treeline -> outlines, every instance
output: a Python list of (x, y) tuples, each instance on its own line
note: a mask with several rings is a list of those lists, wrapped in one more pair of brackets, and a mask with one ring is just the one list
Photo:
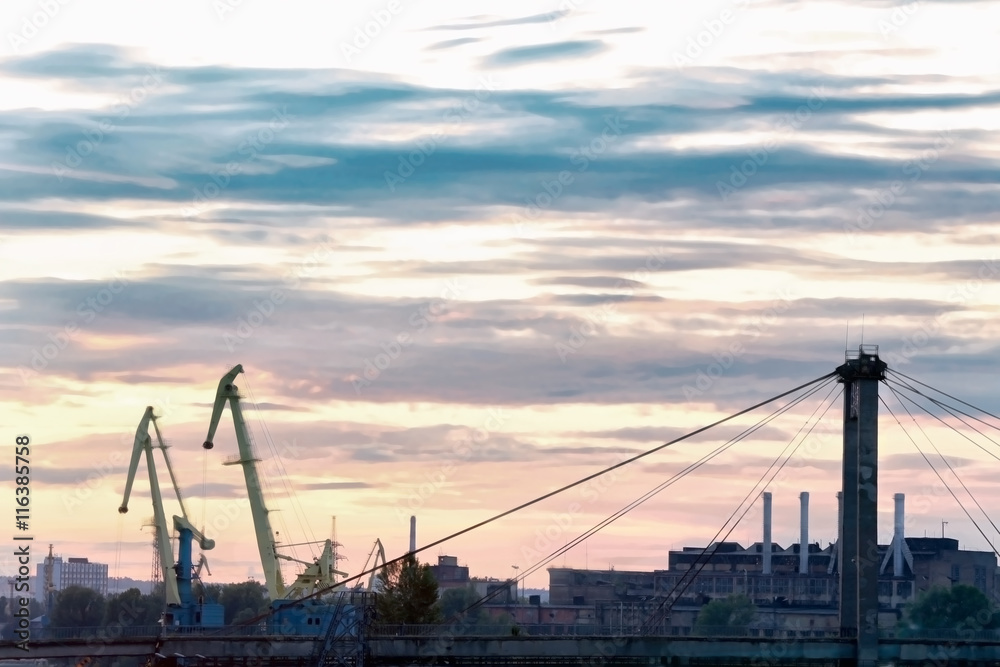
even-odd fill
[[(70, 627), (151, 626), (158, 623), (165, 606), (163, 586), (159, 584), (151, 594), (143, 594), (136, 588), (131, 588), (123, 592), (106, 596), (88, 588), (77, 586), (70, 586), (57, 594), (52, 610), (48, 615), (49, 627)], [(226, 624), (240, 623), (263, 613), (269, 608), (265, 587), (258, 582), (248, 581), (234, 584), (210, 584), (196, 588), (195, 596), (200, 596), (207, 602), (217, 602), (224, 607), (224, 620)], [(0, 597), (0, 624), (4, 629), (3, 638), (7, 640), (11, 627), (11, 602), (6, 598)], [(30, 613), (32, 619), (44, 614), (43, 606), (31, 599)]]
[[(428, 566), (411, 557), (392, 563), (377, 576), (376, 619), (383, 624), (429, 624), (452, 621), (461, 616), (465, 623), (474, 625), (513, 624), (513, 620), (507, 613), (495, 619), (479, 605), (480, 595), (472, 588), (450, 589), (439, 595), (438, 585)], [(48, 617), (48, 626), (55, 628), (96, 628), (152, 626), (158, 624), (165, 607), (164, 589), (161, 583), (149, 594), (143, 594), (136, 587), (106, 597), (86, 587), (71, 586), (58, 593)], [(255, 581), (233, 584), (196, 584), (194, 597), (223, 605), (225, 625), (238, 624), (265, 614), (270, 608), (265, 586)], [(2, 604), (0, 611), (0, 627), (4, 627), (4, 639), (11, 626), (8, 604)], [(30, 611), (32, 619), (44, 614), (43, 607), (32, 599)], [(7, 603), (6, 598), (0, 598), (0, 603)]]
[(477, 625), (514, 626), (514, 619), (505, 613), (495, 619), (481, 606), (482, 600), (480, 595), (473, 587), (453, 588), (440, 593), (438, 585), (428, 565), (420, 563), (414, 556), (408, 556), (405, 560), (393, 562), (378, 574), (376, 588), (378, 595), (376, 603), (377, 619), (380, 623), (391, 625), (402, 624), (428, 624), (460, 622), (467, 626)]

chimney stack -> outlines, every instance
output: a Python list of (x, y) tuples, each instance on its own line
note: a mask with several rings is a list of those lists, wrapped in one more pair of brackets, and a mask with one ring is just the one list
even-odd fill
[(809, 574), (809, 522), (808, 518), (809, 510), (809, 492), (800, 492), (800, 547), (799, 574)]
[(838, 550), (837, 557), (837, 563), (838, 571), (842, 571), (843, 565), (843, 532), (844, 528), (843, 523), (843, 512), (844, 508), (843, 503), (843, 491), (837, 491), (838, 509), (837, 547)]
[(411, 553), (416, 552), (416, 517), (411, 514), (410, 521), (409, 551)]
[(895, 508), (895, 517), (893, 545), (893, 577), (901, 577), (904, 575), (903, 561), (904, 529), (904, 509), (905, 495), (901, 493), (894, 494)]
[(771, 570), (772, 542), (771, 533), (772, 507), (772, 494), (769, 492), (763, 492), (763, 544), (762, 573), (766, 575), (771, 575)]

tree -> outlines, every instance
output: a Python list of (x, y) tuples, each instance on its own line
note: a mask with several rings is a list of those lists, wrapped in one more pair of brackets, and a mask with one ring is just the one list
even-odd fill
[(737, 595), (730, 595), (726, 598), (713, 600), (702, 607), (695, 621), (695, 628), (703, 630), (708, 630), (726, 628), (747, 628), (756, 614), (756, 607), (746, 595), (739, 594)]
[(209, 583), (205, 583), (199, 580), (197, 581), (194, 589), (196, 597), (202, 598), (204, 602), (208, 603), (213, 602), (217, 602), (220, 598), (223, 588), (223, 584)]
[(44, 607), (41, 602), (38, 601), (33, 598), (29, 599), (29, 614), (32, 618), (36, 618), (43, 615), (45, 611)]
[[(439, 604), (442, 616), (446, 621), (466, 610), (482, 598), (473, 586), (464, 587), (447, 589), (441, 593)], [(479, 606), (465, 613), (462, 617), (465, 623), (476, 625), (489, 625), (493, 622), (488, 611)]]
[(104, 596), (89, 588), (78, 586), (69, 586), (58, 593), (53, 609), (50, 615), (50, 622), (53, 627), (95, 627), (100, 626), (104, 616), (106, 602)]
[(257, 581), (248, 581), (243, 583), (223, 585), (218, 595), (218, 603), (224, 607), (224, 620), (226, 624), (232, 624), (253, 618), (267, 611), (269, 605), (266, 596), (266, 588)]
[(148, 626), (157, 624), (162, 614), (165, 605), (163, 600), (152, 595), (143, 595), (138, 588), (131, 588), (121, 593), (109, 596), (105, 605), (104, 622), (105, 627), (119, 625), (123, 627)]
[(379, 573), (378, 582), (379, 592), (376, 602), (376, 610), (380, 622), (390, 624), (428, 624), (437, 623), (442, 620), (441, 608), (438, 602), (438, 585), (428, 565), (419, 563), (413, 555), (407, 555), (404, 560), (392, 562)]
[(994, 613), (991, 602), (979, 589), (968, 585), (958, 584), (950, 587), (934, 587), (922, 593), (906, 607), (906, 619), (914, 629), (936, 629), (977, 630), (993, 628), (1000, 626), (1000, 615)]

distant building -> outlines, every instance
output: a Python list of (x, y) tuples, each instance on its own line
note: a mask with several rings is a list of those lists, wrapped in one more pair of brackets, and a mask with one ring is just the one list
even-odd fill
[[(671, 599), (669, 619), (664, 619), (665, 625), (682, 632), (692, 627), (700, 607), (709, 601), (733, 594), (746, 594), (758, 607), (756, 626), (762, 629), (833, 630), (839, 627), (839, 547), (834, 543), (824, 547), (807, 541), (804, 554), (799, 543), (784, 548), (774, 543), (759, 542), (747, 547), (735, 542), (723, 542), (704, 547), (688, 547), (668, 553), (668, 569), (651, 571), (583, 570), (564, 568), (549, 568), (550, 607), (563, 609), (562, 618), (575, 614), (574, 622), (630, 632), (664, 609), (667, 598)], [(995, 604), (1000, 602), (1000, 572), (994, 552), (961, 550), (956, 539), (903, 536), (903, 496), (897, 493), (896, 532), (890, 544), (878, 546), (880, 625), (891, 626), (899, 620), (906, 604), (928, 588), (965, 584), (979, 589)], [(802, 535), (808, 535), (808, 494), (803, 494)], [(543, 609), (527, 611), (529, 618), (556, 618)], [(765, 510), (765, 536), (771, 535)]]
[(469, 577), (469, 567), (459, 565), (457, 556), (438, 556), (438, 563), (429, 567), (437, 582), (440, 591), (456, 588), (471, 587), (482, 597), (497, 592), (491, 599), (491, 604), (512, 604), (517, 598), (517, 584), (511, 580), (503, 580), (495, 578)]
[(103, 595), (108, 595), (108, 564), (92, 563), (86, 558), (71, 557), (65, 560), (60, 556), (46, 556), (41, 563), (37, 563), (36, 578), (36, 597), (44, 601), (44, 589), (46, 578), (45, 566), (51, 559), (52, 573), (52, 581), (55, 591), (61, 591), (71, 586), (80, 586), (89, 588)]
[(469, 583), (481, 597), (490, 596), (488, 604), (495, 605), (506, 605), (515, 603), (518, 598), (517, 592), (518, 588), (516, 581), (510, 580), (503, 580), (495, 578), (472, 578)]
[(441, 590), (450, 588), (463, 587), (468, 585), (470, 581), (469, 570), (468, 566), (462, 566), (458, 565), (458, 559), (454, 556), (438, 556), (438, 561), (437, 565), (430, 565), (429, 567)]

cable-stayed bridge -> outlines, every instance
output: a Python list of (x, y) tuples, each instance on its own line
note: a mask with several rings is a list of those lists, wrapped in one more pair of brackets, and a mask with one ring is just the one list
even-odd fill
[[(984, 528), (941, 473), (946, 468), (994, 532), (997, 526), (932, 440), (923, 435), (944, 467), (937, 466), (905, 426), (903, 414), (921, 431), (913, 412), (922, 410), (999, 461), (999, 455), (966, 430), (1000, 448), (986, 432), (1000, 429), (999, 417), (887, 367), (875, 346), (861, 346), (829, 373), (416, 549), (411, 554), (421, 553), (768, 405), (774, 409), (768, 414), (519, 574), (521, 580), (701, 467), (815, 395), (821, 397), (818, 406), (672, 588), (659, 593), (643, 622), (627, 632), (608, 633), (606, 628), (575, 626), (557, 636), (552, 626), (521, 626), (515, 636), (464, 623), (462, 614), (441, 625), (388, 627), (367, 623), (341, 635), (307, 636), (269, 633), (263, 618), (237, 627), (185, 632), (161, 628), (127, 628), (116, 636), (99, 637), (82, 630), (50, 631), (47, 637), (33, 638), (27, 653), (6, 642), (0, 646), (0, 659), (77, 659), (85, 657), (143, 657), (153, 665), (230, 666), (302, 665), (517, 664), (525, 665), (646, 664), (898, 665), (933, 664), (1000, 665), (1000, 633), (980, 627), (927, 629), (907, 633), (879, 626), (878, 576), (880, 565), (877, 532), (879, 405), (896, 422), (987, 543), (991, 543)], [(744, 628), (711, 628), (681, 637), (671, 634), (671, 612), (745, 515), (837, 402), (842, 406), (843, 442), (841, 524), (838, 537), (838, 627), (832, 631), (755, 633)], [(884, 386), (899, 406), (894, 412), (879, 391)], [(490, 601), (487, 595), (462, 613)], [(369, 576), (366, 570), (343, 584)], [(930, 411), (932, 405), (947, 416)]]

